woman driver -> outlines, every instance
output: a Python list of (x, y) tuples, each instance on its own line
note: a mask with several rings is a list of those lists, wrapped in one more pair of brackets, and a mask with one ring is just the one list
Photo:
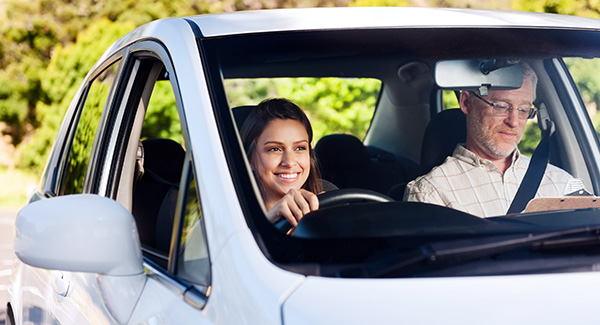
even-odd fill
[(286, 99), (277, 98), (264, 100), (249, 115), (243, 124), (241, 131), (242, 140), (253, 171), (258, 182), (267, 211), (267, 217), (273, 224), (284, 216), (294, 228), (304, 215), (319, 208), (319, 201), (315, 193), (321, 193), (323, 189), (323, 183), (320, 177), (311, 143), (313, 137), (311, 125), (305, 114), (297, 105)]

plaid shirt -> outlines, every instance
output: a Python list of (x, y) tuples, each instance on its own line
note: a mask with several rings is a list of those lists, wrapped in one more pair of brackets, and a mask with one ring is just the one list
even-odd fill
[[(405, 201), (415, 201), (441, 205), (482, 217), (505, 215), (516, 193), (529, 165), (530, 158), (519, 153), (518, 149), (513, 153), (511, 165), (504, 174), (490, 161), (479, 157), (459, 144), (455, 149), (452, 156), (447, 158), (443, 164), (432, 169), (429, 173), (410, 182), (407, 186), (404, 198)], [(544, 176), (535, 197), (558, 197), (562, 196), (569, 180), (574, 178), (569, 173), (555, 166), (548, 164)]]

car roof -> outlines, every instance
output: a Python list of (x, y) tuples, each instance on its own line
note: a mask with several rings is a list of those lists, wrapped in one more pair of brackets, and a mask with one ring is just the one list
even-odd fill
[[(554, 14), (512, 11), (444, 8), (376, 7), (339, 7), (337, 8), (311, 8), (277, 9), (208, 14), (186, 17), (176, 17), (160, 19), (143, 25), (132, 31), (113, 44), (103, 55), (103, 59), (131, 43), (150, 38), (166, 41), (175, 33), (184, 34), (191, 36), (200, 34), (205, 38), (216, 38), (237, 35), (264, 34), (282, 32), (336, 30), (420, 29), (453, 28), (476, 29), (485, 28), (490, 29), (523, 28), (535, 30), (575, 30), (600, 31), (600, 20), (588, 18)], [(190, 25), (197, 30), (192, 33)]]
[(245, 34), (291, 31), (304, 31), (334, 29), (363, 28), (458, 28), (462, 27), (509, 28), (573, 29), (596, 30), (600, 29), (600, 20), (595, 19), (553, 14), (513, 11), (435, 8), (381, 7), (346, 7), (344, 8), (310, 8), (265, 10), (201, 15), (187, 18), (198, 25), (204, 37), (212, 37)]

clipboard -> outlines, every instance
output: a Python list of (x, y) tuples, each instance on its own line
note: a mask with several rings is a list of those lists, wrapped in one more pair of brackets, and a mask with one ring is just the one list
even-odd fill
[(600, 208), (600, 197), (591, 194), (584, 190), (578, 190), (568, 195), (561, 197), (533, 198), (528, 204), (524, 212), (535, 212), (555, 210), (568, 210), (575, 209), (596, 208)]

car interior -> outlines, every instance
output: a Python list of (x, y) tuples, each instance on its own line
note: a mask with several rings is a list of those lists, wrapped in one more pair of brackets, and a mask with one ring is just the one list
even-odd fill
[[(551, 139), (550, 163), (564, 169), (582, 180), (589, 192), (597, 193), (599, 184), (594, 179), (595, 168), (586, 162), (586, 145), (567, 145), (581, 140), (580, 127), (570, 113), (578, 109), (560, 98), (566, 95), (556, 79), (563, 64), (560, 56), (572, 57), (575, 50), (590, 54), (590, 49), (565, 46), (567, 40), (575, 38), (574, 34), (537, 31), (508, 33), (504, 31), (460, 29), (435, 31), (425, 30), (397, 33), (391, 31), (313, 32), (310, 37), (293, 33), (241, 36), (206, 40), (207, 58), (219, 61), (218, 75), (224, 84), (215, 89), (228, 95), (240, 90), (228, 87), (227, 80), (242, 80), (292, 78), (302, 77), (373, 78), (381, 81), (381, 88), (372, 119), (365, 136), (361, 138), (345, 133), (336, 132), (315, 140), (314, 147), (318, 157), (323, 178), (333, 183), (341, 189), (369, 189), (388, 196), (397, 201), (395, 215), (405, 215), (401, 207), (406, 205), (402, 200), (406, 184), (441, 163), (466, 136), (465, 117), (456, 104), (448, 104), (460, 89), (444, 87), (435, 80), (436, 64), (445, 60), (517, 57), (530, 64), (537, 73), (539, 80), (535, 105), (540, 109), (537, 122), (550, 118), (555, 124), (555, 131)], [(262, 99), (275, 96), (271, 94), (241, 103), (230, 100), (221, 104), (221, 109), (229, 108), (238, 128), (244, 119), (238, 116), (237, 107), (257, 105)], [(319, 215), (326, 218), (349, 211), (338, 208)], [(451, 41), (457, 39), (473, 39), (466, 49)], [(432, 212), (423, 206), (412, 210), (423, 216)], [(339, 235), (339, 229), (330, 229), (329, 237)], [(432, 219), (430, 225), (433, 230), (439, 220)], [(509, 48), (500, 45), (506, 42), (516, 45)], [(381, 205), (377, 211), (385, 214)], [(295, 101), (293, 94), (288, 99)]]
[[(346, 41), (333, 40), (324, 31), (318, 41), (311, 40), (310, 49), (303, 49), (302, 37), (291, 36), (287, 41), (282, 35), (249, 36), (230, 44), (226, 39), (213, 41), (220, 47), (230, 49), (220, 59), (223, 79), (236, 78), (323, 77), (329, 76), (358, 78), (363, 77), (375, 78), (382, 81), (382, 87), (372, 120), (365, 137), (361, 140), (346, 134), (332, 134), (319, 139), (315, 146), (321, 166), (323, 177), (341, 188), (356, 187), (371, 189), (400, 199), (402, 185), (427, 172), (440, 163), (452, 152), (456, 143), (464, 141), (464, 118), (458, 110), (445, 113), (451, 107), (444, 107), (444, 89), (437, 85), (433, 73), (437, 62), (458, 57), (468, 58), (489, 57), (498, 54), (498, 42), (506, 42), (506, 35), (500, 36), (491, 30), (487, 39), (478, 38), (478, 43), (466, 51), (448, 42), (457, 37), (441, 31), (437, 37), (432, 33), (426, 34), (429, 42), (416, 43), (413, 38), (401, 33), (390, 35), (385, 33), (374, 35), (368, 31), (358, 31), (353, 35), (347, 35)], [(560, 98), (562, 90), (553, 83), (557, 69), (552, 65), (561, 65), (557, 55), (571, 49), (563, 49), (560, 42), (571, 37), (567, 34), (556, 35), (540, 33), (532, 43), (522, 35), (514, 40), (520, 47), (508, 54), (504, 49), (502, 55), (521, 55), (522, 60), (531, 64), (539, 78), (536, 105), (546, 112), (541, 116), (549, 116), (557, 126), (552, 140), (551, 163), (564, 169), (582, 180), (590, 192), (598, 192), (598, 185), (594, 181), (580, 147), (564, 145), (577, 142), (577, 128), (571, 124), (570, 109)], [(260, 45), (249, 51), (238, 49), (251, 42)], [(464, 30), (464, 37), (476, 36), (478, 31)], [(360, 41), (362, 47), (352, 47), (348, 39)], [(537, 47), (543, 39), (549, 43), (542, 48)], [(257, 100), (246, 105), (255, 105), (261, 100)], [(234, 119), (239, 123), (234, 111)]]
[(173, 221), (185, 155), (185, 151), (181, 145), (173, 140), (161, 138), (153, 138), (140, 141), (140, 149), (142, 156), (138, 158), (142, 161), (136, 174), (140, 175), (134, 184), (132, 212), (136, 220), (141, 242), (162, 252), (168, 252), (171, 239), (171, 233), (164, 230), (173, 229)]
[[(396, 184), (406, 183), (408, 179), (413, 179), (420, 174), (420, 169), (414, 162), (402, 157), (397, 157), (391, 153), (374, 147), (365, 146), (362, 141), (352, 134), (331, 134), (323, 137), (317, 142), (314, 148), (320, 168), (322, 178), (332, 183), (339, 188), (360, 188), (375, 191), (383, 194), (402, 195), (390, 191)], [(246, 117), (255, 106), (249, 105), (231, 108), (238, 130), (240, 130)], [(402, 200), (401, 195), (397, 199)]]
[[(313, 144), (318, 158), (323, 178), (343, 190), (370, 190), (395, 202), (374, 206), (367, 204), (345, 205), (321, 209), (308, 218), (291, 239), (272, 233), (264, 218), (264, 210), (247, 207), (249, 225), (262, 233), (270, 254), (279, 261), (296, 262), (326, 260), (351, 246), (358, 250), (365, 245), (364, 238), (376, 238), (366, 246), (373, 250), (383, 244), (377, 239), (392, 236), (408, 236), (421, 233), (450, 235), (466, 230), (480, 234), (514, 230), (505, 223), (506, 217), (483, 219), (447, 208), (424, 204), (402, 202), (406, 184), (442, 162), (465, 137), (465, 115), (455, 106), (447, 106), (445, 96), (454, 96), (453, 89), (445, 89), (436, 84), (434, 73), (437, 62), (459, 58), (489, 57), (498, 54), (496, 40), (485, 40), (468, 51), (459, 48), (448, 39), (455, 39), (443, 32), (434, 38), (432, 33), (414, 34), (368, 31), (348, 32), (316, 32), (319, 38), (291, 33), (216, 38), (204, 42), (207, 60), (217, 62), (207, 73), (214, 77), (211, 88), (215, 97), (216, 116), (224, 141), (224, 149), (231, 162), (236, 186), (242, 196), (252, 198), (246, 202), (262, 202), (255, 181), (247, 181), (249, 167), (240, 144), (239, 130), (249, 112), (263, 99), (282, 95), (270, 93), (239, 103), (229, 101), (228, 95), (233, 94), (226, 81), (307, 77), (316, 78), (373, 78), (381, 81), (381, 87), (368, 130), (363, 138), (348, 133), (336, 132), (324, 135)], [(185, 152), (185, 144), (160, 134), (144, 136), (142, 117), (150, 118), (151, 105), (142, 99), (133, 129), (134, 133), (128, 147), (127, 160), (137, 162), (127, 165), (132, 181), (123, 185), (126, 191), (118, 191), (122, 201), (131, 205), (145, 250), (166, 262), (171, 235), (168, 231)], [(552, 140), (550, 162), (581, 178), (589, 192), (597, 193), (600, 184), (594, 181), (594, 166), (587, 166), (585, 146), (566, 145), (581, 140), (568, 103), (561, 100), (564, 90), (554, 82), (562, 63), (554, 53), (561, 53), (560, 44), (549, 34), (542, 34), (549, 43), (540, 53), (536, 42), (529, 44), (529, 38), (520, 40), (522, 46), (510, 53), (521, 57), (533, 66), (539, 77), (536, 105), (545, 111), (540, 115), (552, 119), (557, 127)], [(297, 244), (296, 249), (282, 250), (281, 242), (292, 243), (303, 238), (325, 240), (331, 249), (319, 251), (320, 245)], [(161, 65), (152, 68), (148, 84), (170, 79)], [(369, 255), (341, 256), (348, 264)], [(329, 241), (333, 238), (358, 238), (355, 242), (342, 243)], [(427, 36), (429, 43), (415, 42), (418, 36)], [(465, 36), (477, 35), (476, 31), (464, 30)], [(348, 228), (333, 226), (348, 223)], [(360, 41), (358, 49), (351, 40)], [(537, 55), (523, 55), (532, 51)]]
[[(413, 60), (397, 69), (402, 76), (406, 69), (415, 69), (411, 73), (412, 79), (401, 82), (388, 82), (385, 75), (370, 76), (383, 79), (381, 95), (365, 139), (360, 139), (353, 135), (336, 133), (324, 136), (315, 143), (314, 147), (321, 169), (322, 178), (333, 183), (340, 188), (359, 188), (372, 190), (389, 196), (398, 201), (402, 200), (406, 184), (420, 175), (426, 174), (435, 166), (440, 165), (453, 151), (457, 143), (464, 143), (466, 136), (466, 124), (465, 115), (458, 109), (444, 109), (441, 98), (442, 90), (433, 85), (431, 69), (417, 68), (426, 63), (421, 62), (416, 66)], [(592, 183), (582, 159), (575, 158), (580, 154), (574, 150), (564, 152), (558, 137), (574, 138), (570, 127), (563, 125), (564, 131), (556, 134), (551, 162), (581, 176), (589, 189)], [(244, 118), (239, 116), (239, 107), (233, 107), (232, 113), (239, 130)], [(540, 82), (538, 102), (542, 102), (546, 86)], [(390, 98), (398, 93), (404, 94), (401, 104), (395, 102)], [(417, 97), (419, 93), (431, 93), (427, 96)], [(247, 109), (253, 106), (242, 106)], [(544, 72), (540, 70), (542, 77)]]

